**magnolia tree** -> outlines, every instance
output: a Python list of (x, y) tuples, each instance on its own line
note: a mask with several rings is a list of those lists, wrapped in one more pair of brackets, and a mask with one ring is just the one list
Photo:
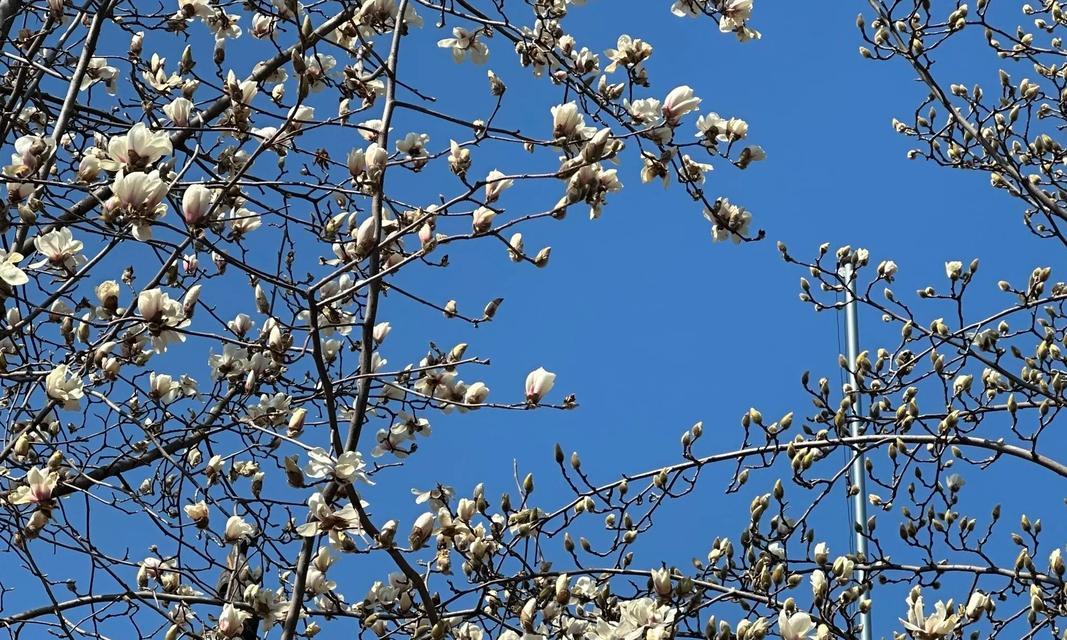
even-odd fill
[[(1037, 446), (1063, 402), (1061, 304), (1065, 289), (1039, 267), (1027, 284), (1002, 283), (1009, 304), (990, 317), (968, 318), (962, 300), (978, 264), (947, 263), (947, 280), (917, 294), (953, 309), (933, 322), (886, 289), (898, 270), (891, 260), (872, 268), (863, 249), (822, 250), (810, 264), (781, 253), (812, 272), (801, 296), (817, 309), (838, 309), (845, 288), (901, 331), (899, 340), (842, 365), (858, 380), (842, 389), (804, 377), (815, 414), (772, 421), (749, 409), (736, 449), (699, 450), (701, 424), (684, 432), (678, 464), (595, 479), (557, 447), (561, 490), (543, 499), (528, 475), (513, 494), (490, 496), (481, 484), (466, 496), (443, 484), (414, 490), (421, 515), (405, 523), (384, 517), (370, 486), (405, 483), (402, 468), (442, 413), (575, 409), (549, 369), (514, 373), (514, 385), (493, 392), (477, 378), (490, 359), (476, 344), (439, 348), (432, 323), (402, 338), (426, 354), (410, 362), (389, 362), (390, 305), (400, 298), (472, 327), (496, 320), (501, 297), (473, 313), (426, 290), (424, 274), (449, 268), (450, 253), (490, 266), (502, 260), (548, 268), (551, 247), (524, 243), (524, 228), (548, 235), (566, 213), (597, 218), (627, 176), (684, 189), (707, 220), (712, 241), (750, 242), (762, 238), (746, 208), (703, 190), (713, 163), (745, 168), (764, 157), (743, 120), (710, 111), (689, 87), (654, 84), (653, 44), (624, 33), (606, 49), (568, 34), (569, 13), (611, 11), (576, 0), (377, 0), (326, 2), (180, 0), (175, 7), (123, 0), (78, 3), (2, 0), (3, 69), (0, 138), (13, 155), (3, 171), (8, 215), (2, 221), (3, 509), (0, 519), (9, 566), (0, 579), (0, 624), (13, 637), (257, 638), (336, 637), (645, 639), (854, 638), (878, 588), (902, 595), (877, 607), (879, 629), (924, 640), (955, 636), (1059, 632), (1064, 565), (1032, 520), (1005, 534), (997, 515), (960, 513), (963, 474), (1014, 459), (1062, 478), (1067, 468)], [(914, 156), (990, 174), (993, 184), (1026, 202), (1025, 220), (1040, 237), (1066, 243), (1067, 193), (1058, 189), (1062, 149), (1054, 138), (1063, 115), (1059, 5), (1031, 8), (1035, 29), (997, 27), (985, 4), (874, 3), (861, 23), (869, 58), (906, 61), (931, 91), (921, 113), (894, 126), (923, 143)], [(692, 541), (693, 565), (676, 568), (633, 554), (661, 506), (692, 493), (703, 468), (717, 463), (732, 469), (731, 493), (759, 486), (744, 530)], [(946, 41), (984, 28), (988, 44), (1003, 61), (1023, 62), (1031, 78), (1017, 81), (1005, 70), (995, 99), (935, 76), (932, 58)], [(847, 470), (862, 453), (877, 516), (857, 527), (868, 543), (867, 555), (830, 549), (813, 526), (833, 497), (854, 491)], [(751, 0), (679, 0), (655, 7), (679, 17), (678, 27), (754, 41)], [(454, 61), (451, 101), (422, 90), (416, 68), (432, 56)], [(507, 86), (522, 82), (549, 102), (536, 129), (511, 124), (528, 105)], [(1009, 534), (1020, 550), (1006, 561), (995, 541)], [(951, 573), (957, 592), (932, 594)]]

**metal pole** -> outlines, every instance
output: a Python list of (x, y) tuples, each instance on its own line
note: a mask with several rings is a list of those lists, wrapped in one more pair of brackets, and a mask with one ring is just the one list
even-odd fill
[[(852, 410), (853, 418), (849, 420), (850, 436), (855, 437), (861, 435), (860, 430), (861, 422), (858, 418), (862, 411), (858, 380), (856, 375), (859, 352), (859, 339), (857, 309), (855, 294), (855, 273), (851, 265), (846, 265), (843, 270), (846, 284), (845, 312), (847, 351), (850, 373), (850, 382), (856, 395)], [(865, 487), (865, 455), (857, 452), (851, 465), (851, 481), (857, 492), (852, 496), (854, 512), (853, 530), (856, 552), (863, 562), (868, 561), (866, 532), (867, 522), (867, 493)], [(870, 610), (860, 612), (862, 628), (860, 640), (871, 640), (872, 632)], [(861, 570), (857, 573), (860, 581), (865, 579), (865, 572)]]

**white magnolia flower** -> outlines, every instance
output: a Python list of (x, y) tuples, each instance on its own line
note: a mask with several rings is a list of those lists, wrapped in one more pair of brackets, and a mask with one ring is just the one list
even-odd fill
[(963, 265), (961, 261), (947, 261), (945, 264), (945, 271), (948, 278), (953, 281), (957, 280), (961, 277), (963, 270)]
[(241, 16), (237, 14), (226, 14), (220, 7), (214, 7), (209, 15), (203, 18), (203, 22), (209, 29), (213, 35), (218, 47), (226, 38), (235, 39), (241, 37), (242, 31), (238, 24)]
[(159, 288), (141, 291), (138, 296), (138, 310), (146, 325), (154, 349), (158, 354), (166, 351), (169, 344), (176, 342), (185, 342), (185, 336), (177, 330), (190, 325), (183, 303), (173, 299)]
[(118, 69), (107, 64), (106, 58), (92, 57), (87, 65), (85, 74), (82, 79), (79, 89), (82, 92), (97, 82), (104, 82), (107, 92), (112, 95), (115, 95), (117, 86)]
[(745, 27), (745, 23), (751, 16), (753, 9), (753, 0), (727, 0), (721, 10), (721, 16), (719, 26), (721, 32), (728, 32), (741, 30)]
[(454, 487), (446, 485), (437, 485), (432, 488), (427, 490), (412, 488), (411, 493), (416, 496), (415, 501), (416, 504), (428, 504), (434, 512), (447, 507), (450, 501), (455, 496), (455, 491)]
[(302, 105), (291, 108), (287, 117), (287, 123), (285, 130), (294, 134), (303, 129), (305, 125), (313, 124), (315, 110), (313, 106)]
[(814, 625), (809, 614), (798, 610), (791, 615), (784, 610), (780, 612), (778, 621), (780, 633), (782, 640), (808, 640), (808, 635)]
[(68, 377), (70, 373), (68, 365), (62, 364), (54, 368), (45, 378), (46, 393), (49, 398), (57, 402), (64, 410), (79, 410), (80, 402), (84, 395), (82, 379), (76, 375)]
[(165, 67), (166, 59), (161, 57), (156, 53), (152, 53), (147, 69), (144, 70), (143, 76), (146, 81), (153, 88), (163, 94), (169, 93), (172, 89), (180, 86), (184, 84), (184, 80), (179, 73), (173, 73), (167, 74)]
[(109, 211), (126, 215), (132, 224), (133, 235), (140, 241), (151, 239), (151, 222), (165, 214), (168, 206), (163, 202), (169, 186), (161, 179), (156, 169), (149, 173), (135, 172), (127, 174), (121, 171), (117, 173), (112, 185), (113, 196), (105, 208)]
[(102, 168), (99, 151), (95, 146), (80, 158), (77, 174), (78, 180), (85, 183), (90, 183), (96, 180)]
[(813, 595), (813, 597), (818, 604), (826, 595), (828, 591), (828, 582), (826, 574), (821, 569), (817, 569), (812, 572), (810, 579)]
[(407, 134), (404, 138), (397, 141), (396, 146), (398, 151), (413, 157), (426, 155), (426, 147), (430, 140), (429, 135), (422, 133), (416, 133), (412, 132)]
[(41, 504), (49, 501), (58, 482), (59, 474), (55, 471), (46, 471), (32, 466), (24, 478), (25, 484), (20, 485), (9, 497), (11, 504)]
[(616, 49), (606, 49), (605, 54), (611, 62), (605, 69), (606, 74), (613, 73), (620, 64), (628, 68), (634, 68), (652, 55), (653, 47), (639, 38), (633, 38), (626, 34), (618, 36)]
[(194, 104), (185, 97), (180, 97), (167, 104), (162, 107), (165, 114), (176, 126), (183, 127), (189, 125)]
[(813, 555), (816, 562), (821, 565), (825, 564), (828, 560), (830, 551), (826, 542), (820, 542), (815, 545)]
[(479, 207), (472, 213), (472, 229), (474, 233), (479, 234), (486, 233), (491, 229), (493, 220), (497, 214), (495, 211), (486, 207)]
[(408, 133), (403, 139), (396, 141), (396, 147), (399, 152), (407, 154), (413, 162), (413, 168), (418, 171), (427, 163), (429, 158), (427, 149), (430, 139), (426, 133)]
[(226, 87), (236, 89), (236, 91), (230, 91), (229, 94), (233, 97), (238, 98), (240, 103), (244, 105), (250, 105), (252, 101), (258, 93), (259, 88), (257, 83), (252, 80), (239, 80), (233, 70), (229, 70), (227, 74)]
[(697, 17), (702, 15), (701, 6), (701, 0), (676, 0), (672, 5), (671, 10), (674, 15), (680, 17)]
[(746, 137), (748, 132), (748, 123), (738, 118), (727, 119), (714, 112), (698, 117), (696, 124), (698, 132), (697, 137), (704, 139), (706, 144), (713, 144), (717, 141), (722, 142), (735, 142)]
[(262, 224), (262, 220), (260, 215), (242, 207), (231, 210), (226, 222), (231, 230), (234, 239), (238, 239), (251, 232), (260, 228)]
[(182, 386), (170, 375), (151, 372), (149, 383), (149, 397), (161, 403), (168, 403), (173, 401), (179, 397), (183, 392)]
[[(372, 119), (362, 122), (357, 125), (357, 131), (362, 138), (368, 142), (374, 142), (379, 140), (383, 124), (382, 119)], [(388, 131), (392, 131), (391, 127)]]
[(223, 606), (218, 618), (218, 631), (223, 637), (230, 638), (235, 638), (241, 635), (243, 632), (245, 621), (251, 616), (250, 612), (238, 609), (232, 603), (226, 603)]
[(196, 17), (203, 18), (209, 17), (214, 12), (209, 1), (210, 0), (178, 0), (178, 14), (183, 18), (188, 19)]
[(360, 149), (354, 149), (347, 155), (347, 164), (351, 177), (361, 186), (372, 186), (377, 183), (388, 161), (388, 151), (375, 142), (369, 145), (366, 150)]
[(984, 612), (989, 609), (992, 601), (988, 595), (976, 590), (971, 595), (965, 608), (965, 615), (972, 620), (976, 620), (981, 617)]
[(1061, 548), (1056, 548), (1049, 554), (1049, 568), (1058, 575), (1062, 575), (1064, 572), (1064, 562), (1062, 556), (1062, 552)]
[[(260, 637), (264, 637), (272, 626), (285, 620), (289, 606), (289, 601), (286, 597), (283, 589), (271, 590), (263, 588), (255, 584), (249, 584), (242, 594), (246, 603), (251, 607), (255, 615), (260, 618)], [(313, 633), (304, 632), (307, 637), (313, 637)]]
[(274, 17), (261, 13), (257, 13), (253, 16), (251, 28), (249, 32), (251, 36), (258, 39), (269, 38), (272, 36), (275, 30), (276, 21)]
[(183, 195), (182, 204), (182, 215), (187, 224), (192, 227), (198, 226), (204, 222), (206, 216), (211, 209), (217, 194), (216, 190), (208, 188), (199, 182), (188, 187)]
[(564, 104), (553, 106), (550, 110), (553, 120), (553, 138), (565, 146), (570, 146), (570, 143), (580, 143), (590, 138), (596, 131), (595, 127), (586, 126), (584, 115), (579, 109), (576, 102), (572, 101)]
[(651, 571), (651, 576), (654, 589), (659, 596), (664, 597), (669, 597), (673, 589), (671, 575), (669, 568), (662, 567)]
[(617, 621), (610, 621), (606, 618), (598, 617), (593, 634), (595, 637), (607, 640), (619, 640), (632, 638), (648, 640), (665, 640), (673, 635), (671, 630), (677, 611), (668, 604), (657, 604), (651, 597), (619, 602), (619, 616)]
[(251, 537), (255, 535), (255, 528), (240, 516), (234, 515), (228, 518), (224, 531), (223, 539), (228, 543), (233, 543)]
[(11, 155), (12, 163), (8, 168), (8, 173), (13, 176), (20, 177), (26, 177), (38, 168), (45, 159), (53, 153), (56, 144), (50, 138), (33, 135), (24, 135), (15, 140), (15, 153)]
[(524, 241), (521, 232), (515, 232), (510, 238), (508, 244), (508, 254), (510, 259), (514, 262), (519, 262), (522, 260), (524, 253)]
[(258, 424), (265, 426), (277, 426), (286, 423), (291, 412), (290, 408), (292, 399), (289, 395), (279, 392), (272, 395), (262, 394), (255, 405), (250, 405), (247, 409), (249, 419)]
[(187, 517), (195, 523), (200, 528), (206, 528), (209, 523), (210, 511), (208, 506), (204, 500), (198, 501), (200, 502), (185, 505), (183, 509)]
[(306, 581), (306, 587), (311, 594), (320, 595), (328, 593), (332, 591), (336, 588), (336, 582), (330, 579), (322, 571), (315, 567), (310, 567), (307, 574)]
[(937, 640), (952, 633), (956, 626), (959, 616), (951, 613), (952, 605), (951, 600), (947, 605), (939, 600), (936, 604), (934, 613), (928, 617), (925, 615), (923, 598), (914, 590), (905, 601), (909, 604), (908, 620), (900, 619), (905, 628), (921, 640)]
[(957, 376), (953, 382), (953, 395), (958, 396), (965, 393), (969, 393), (972, 387), (974, 376), (970, 374), (962, 374)]
[(529, 373), (526, 379), (525, 388), (525, 397), (528, 403), (533, 404), (538, 404), (545, 395), (552, 389), (557, 375), (541, 367)]
[(112, 190), (120, 205), (131, 210), (153, 209), (162, 201), (168, 190), (166, 183), (161, 179), (158, 171), (153, 171), (149, 173), (135, 172), (126, 174), (121, 172), (117, 174), (112, 186)]
[(662, 107), (659, 100), (650, 98), (636, 100), (632, 102), (628, 101), (624, 102), (624, 106), (637, 124), (653, 124), (660, 121), (662, 111)]
[(467, 387), (463, 401), (467, 405), (476, 405), (483, 404), (489, 395), (490, 389), (482, 382), (476, 382)]
[(411, 532), (409, 535), (409, 542), (414, 550), (420, 548), (431, 535), (433, 531), (434, 515), (429, 512), (424, 512), (418, 516), (412, 526)]
[(892, 259), (887, 261), (883, 261), (878, 265), (877, 270), (878, 276), (884, 278), (889, 282), (893, 282), (898, 270), (898, 266)]
[(453, 37), (439, 40), (437, 46), (441, 48), (450, 48), (455, 63), (461, 63), (469, 56), (473, 63), (480, 64), (487, 62), (489, 52), (488, 47), (482, 42), (477, 39), (478, 31), (471, 31), (459, 26), (453, 28)]
[(465, 177), (467, 172), (471, 165), (471, 153), (469, 149), (460, 146), (460, 144), (454, 140), (450, 140), (450, 153), (447, 158), (449, 165), (451, 171), (458, 176)]
[(108, 144), (108, 154), (113, 161), (128, 168), (147, 166), (172, 153), (173, 149), (169, 136), (164, 132), (154, 132), (150, 130), (142, 123), (136, 123), (125, 135), (112, 137)]
[(320, 492), (316, 492), (309, 497), (308, 502), (309, 509), (312, 520), (298, 527), (296, 531), (302, 537), (312, 537), (327, 532), (333, 541), (341, 540), (340, 535), (349, 530), (362, 533), (359, 516), (351, 502), (340, 509), (335, 510), (328, 504)]
[(713, 165), (706, 163), (702, 163), (693, 159), (687, 154), (683, 154), (681, 161), (680, 179), (684, 182), (701, 185), (705, 182), (705, 174), (714, 169)]
[(714, 212), (706, 208), (703, 216), (712, 223), (712, 237), (714, 242), (720, 242), (728, 239), (738, 245), (748, 234), (751, 220), (751, 214), (743, 208), (733, 204), (724, 198), (718, 202), (718, 210)]
[[(363, 0), (355, 19), (357, 23), (376, 30), (368, 30), (364, 35), (379, 32), (392, 28), (389, 24), (395, 22), (400, 10), (396, 0)], [(413, 7), (408, 5), (401, 21), (405, 25), (421, 28), (423, 24), (423, 20), (415, 11)]]
[(306, 67), (303, 77), (308, 81), (311, 92), (318, 92), (325, 88), (327, 79), (336, 75), (332, 70), (337, 64), (337, 59), (333, 56), (321, 54), (305, 55), (304, 60)]
[(378, 344), (382, 343), (391, 331), (391, 324), (388, 322), (382, 322), (375, 325), (372, 332), (374, 341)]
[(18, 286), (26, 284), (29, 280), (25, 272), (18, 268), (17, 264), (23, 259), (23, 255), (17, 252), (10, 252), (0, 249), (0, 280), (11, 286)]
[(69, 226), (34, 237), (34, 244), (38, 252), (43, 255), (44, 259), (31, 265), (32, 268), (38, 268), (47, 265), (72, 271), (85, 262), (85, 258), (81, 254), (84, 244), (80, 241), (74, 240)]
[(617, 175), (617, 169), (606, 170), (598, 163), (583, 166), (571, 175), (567, 182), (566, 193), (557, 204), (557, 208), (571, 205), (580, 202), (584, 202), (590, 205), (589, 219), (597, 219), (601, 214), (603, 207), (607, 202), (607, 195), (619, 191), (623, 186)]
[(308, 452), (309, 461), (302, 471), (309, 477), (318, 479), (332, 477), (342, 482), (350, 483), (357, 479), (366, 483), (373, 484), (364, 471), (366, 465), (358, 451), (348, 451), (343, 453), (335, 461), (323, 448), (314, 448)]
[(692, 88), (684, 85), (675, 88), (666, 96), (662, 107), (664, 116), (669, 124), (676, 124), (682, 116), (692, 111), (696, 110), (701, 102), (701, 99), (695, 96)]
[(490, 204), (496, 201), (499, 197), (501, 193), (511, 187), (514, 181), (507, 178), (505, 174), (498, 170), (494, 170), (490, 171), (485, 180), (485, 203)]

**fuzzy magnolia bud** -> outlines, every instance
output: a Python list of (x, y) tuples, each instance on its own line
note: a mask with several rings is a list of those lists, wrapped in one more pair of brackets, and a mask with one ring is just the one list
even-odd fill
[(495, 298), (485, 305), (483, 312), (484, 319), (491, 319), (495, 316), (500, 305), (503, 301), (503, 298)]
[(288, 425), (288, 433), (289, 437), (297, 437), (302, 433), (307, 415), (307, 410), (303, 408), (296, 408), (290, 417)]
[(264, 314), (268, 313), (270, 307), (268, 298), (260, 285), (256, 283), (254, 290), (254, 294), (257, 311)]

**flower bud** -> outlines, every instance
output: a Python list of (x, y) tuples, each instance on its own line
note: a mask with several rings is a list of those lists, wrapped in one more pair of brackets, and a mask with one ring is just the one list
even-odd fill
[(429, 512), (425, 512), (418, 517), (414, 523), (408, 539), (412, 549), (420, 549), (432, 533), (434, 520), (433, 514)]

